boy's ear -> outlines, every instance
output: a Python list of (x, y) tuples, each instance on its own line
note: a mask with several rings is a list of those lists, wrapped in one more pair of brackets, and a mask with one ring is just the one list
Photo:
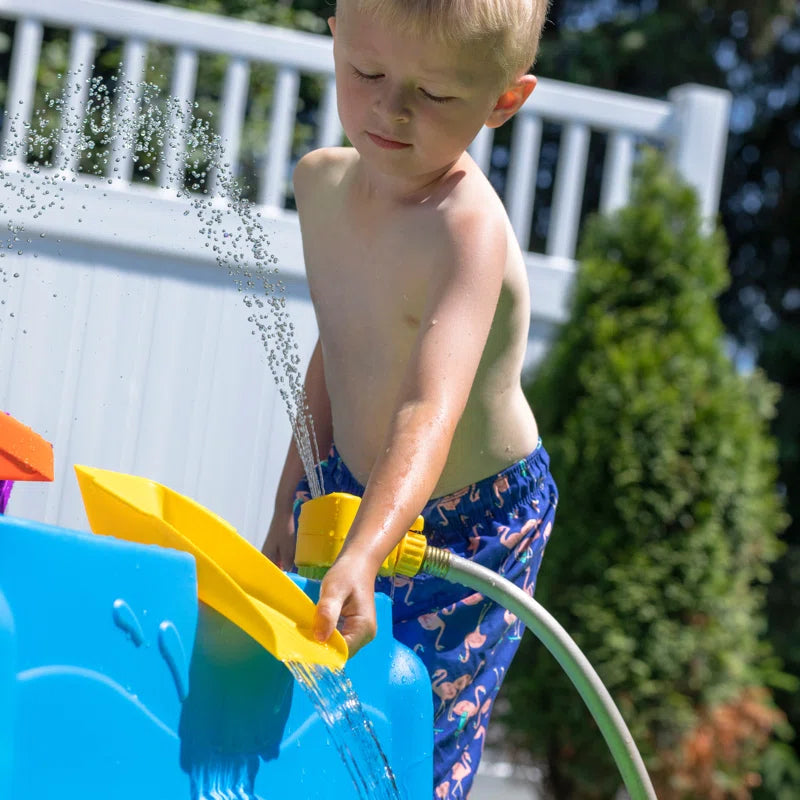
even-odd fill
[(499, 127), (514, 115), (524, 103), (536, 87), (537, 79), (534, 75), (524, 74), (512, 84), (500, 95), (485, 124), (487, 127), (494, 128)]
[(336, 20), (336, 16), (332, 16), (328, 18), (327, 23), (332, 35), (335, 36)]

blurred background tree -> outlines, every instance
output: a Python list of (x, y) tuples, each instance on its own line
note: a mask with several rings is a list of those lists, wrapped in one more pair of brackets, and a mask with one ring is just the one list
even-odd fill
[[(652, 152), (638, 166), (630, 205), (611, 217), (592, 217), (585, 228), (569, 324), (562, 327), (529, 390), (562, 488), (557, 527), (537, 586), (537, 597), (573, 635), (615, 697), (649, 766), (660, 800), (746, 798), (764, 781), (772, 798), (793, 797), (800, 768), (780, 742), (791, 734), (771, 699), (772, 686), (789, 686), (765, 640), (765, 589), (786, 520), (776, 487), (776, 447), (768, 431), (776, 392), (759, 371), (741, 375), (725, 351), (715, 299), (728, 282), (727, 250), (721, 233), (704, 234), (694, 193)], [(526, 751), (547, 762), (549, 787), (557, 799), (603, 800), (614, 795), (620, 780), (601, 738), (558, 665), (529, 637), (505, 684), (506, 725)]]
[[(537, 71), (541, 75), (654, 97), (664, 97), (669, 88), (689, 81), (727, 88), (734, 95), (720, 212), (729, 247), (730, 284), (718, 299), (719, 310), (732, 344), (732, 355), (742, 370), (757, 365), (782, 389), (772, 429), (779, 443), (779, 487), (792, 520), (784, 536), (787, 547), (775, 564), (768, 592), (768, 625), (766, 634), (789, 674), (800, 675), (800, 502), (800, 280), (796, 263), (800, 255), (800, 227), (797, 223), (800, 194), (800, 7), (792, 0), (765, 0), (758, 2), (695, 0), (641, 0), (637, 2), (555, 0), (550, 11), (551, 26), (546, 32)], [(796, 731), (800, 731), (800, 694), (790, 685), (776, 691), (776, 699)], [(800, 739), (794, 738), (794, 750), (800, 754)]]

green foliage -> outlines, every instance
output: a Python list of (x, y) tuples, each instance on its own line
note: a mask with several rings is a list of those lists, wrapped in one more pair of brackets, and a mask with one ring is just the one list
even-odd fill
[[(690, 82), (726, 87), (734, 97), (720, 207), (730, 251), (728, 266), (731, 278), (729, 287), (717, 300), (725, 328), (763, 369), (769, 379), (781, 385), (781, 397), (771, 429), (779, 442), (779, 479), (792, 522), (783, 537), (787, 547), (774, 566), (768, 597), (769, 638), (788, 670), (800, 677), (800, 500), (800, 312), (799, 292), (800, 227), (796, 224), (800, 195), (800, 74), (797, 69), (800, 34), (800, 4), (793, 0), (660, 0), (656, 3), (639, 0), (613, 0), (612, 4), (588, 3), (578, 0), (552, 0), (550, 14), (554, 24), (547, 28), (536, 71), (543, 76), (662, 99), (671, 87)], [(800, 732), (800, 692), (781, 691), (775, 698)], [(775, 790), (764, 790), (764, 800), (775, 800)], [(797, 796), (800, 780), (794, 780), (790, 796)], [(800, 737), (795, 738), (795, 750), (800, 757)], [(668, 58), (652, 57), (667, 52)]]
[[(631, 204), (612, 217), (591, 219), (583, 239), (571, 313), (528, 393), (551, 455), (561, 494), (556, 526), (539, 579), (537, 598), (564, 624), (593, 663), (619, 705), (659, 785), (659, 798), (749, 797), (746, 787), (756, 784), (761, 755), (781, 718), (763, 687), (782, 677), (764, 639), (764, 584), (770, 579), (769, 564), (779, 553), (778, 534), (787, 523), (776, 490), (776, 448), (767, 431), (776, 400), (776, 389), (759, 374), (739, 375), (722, 348), (723, 330), (713, 302), (726, 285), (726, 250), (722, 234), (703, 230), (694, 194), (651, 152), (639, 164)], [(609, 798), (620, 781), (601, 737), (561, 670), (536, 642), (527, 641), (506, 687), (512, 710), (505, 721), (536, 757), (548, 759), (555, 796), (567, 798)]]

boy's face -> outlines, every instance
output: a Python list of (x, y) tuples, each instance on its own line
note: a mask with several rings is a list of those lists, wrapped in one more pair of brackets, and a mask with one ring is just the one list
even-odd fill
[(498, 80), (498, 69), (487, 52), (479, 52), (475, 46), (445, 46), (430, 39), (419, 39), (401, 31), (391, 31), (380, 21), (340, 2), (338, 17), (332, 20), (339, 114), (347, 137), (368, 164), (387, 174), (406, 177), (423, 176), (448, 167), (458, 159), (487, 120), (492, 124), (494, 111), (503, 92)]

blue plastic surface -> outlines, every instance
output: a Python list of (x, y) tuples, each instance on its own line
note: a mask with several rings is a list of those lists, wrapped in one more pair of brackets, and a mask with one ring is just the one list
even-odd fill
[[(0, 516), (0, 797), (73, 800), (101, 797), (136, 800), (145, 797), (196, 800), (219, 789), (239, 787), (240, 798), (356, 798), (356, 790), (316, 711), (284, 666), (230, 622), (197, 600), (194, 560), (186, 554)], [(346, 669), (399, 783), (402, 798), (428, 798), (432, 789), (432, 703), (428, 674), (414, 654), (391, 638), (390, 600), (378, 595), (379, 637), (348, 662)], [(296, 579), (313, 598), (319, 584)]]

